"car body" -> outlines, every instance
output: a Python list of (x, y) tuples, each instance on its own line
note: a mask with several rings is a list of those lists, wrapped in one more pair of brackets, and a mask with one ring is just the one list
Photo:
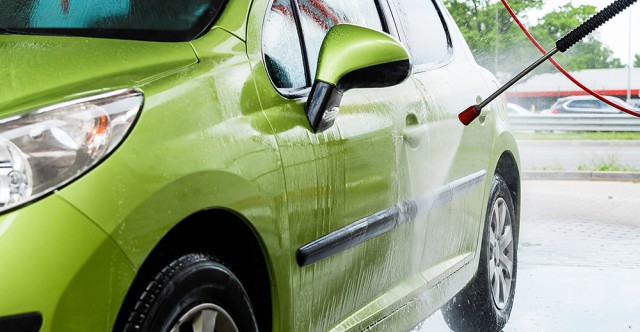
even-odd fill
[(167, 331), (200, 322), (217, 325), (216, 318), (243, 331), (314, 331), (407, 330), (446, 304), (456, 324), (466, 322), (467, 304), (490, 311), (498, 329), (506, 323), (513, 301), (520, 199), (519, 158), (516, 142), (508, 129), (503, 97), (489, 104), (475, 122), (463, 127), (456, 115), (498, 86), (495, 77), (477, 65), (450, 15), (440, 1), (317, 1), (249, 0), (138, 1), (135, 7), (98, 5), (98, 1), (41, 1), (36, 5), (17, 0), (6, 6), (0, 37), (0, 138), (2, 211), (0, 221), (0, 330), (47, 331)]
[[(571, 96), (560, 98), (553, 104), (549, 110), (549, 114), (623, 114), (623, 112), (594, 97), (589, 95), (583, 96)], [(603, 97), (629, 110), (634, 110), (634, 108), (619, 98), (611, 96), (605, 96)]]

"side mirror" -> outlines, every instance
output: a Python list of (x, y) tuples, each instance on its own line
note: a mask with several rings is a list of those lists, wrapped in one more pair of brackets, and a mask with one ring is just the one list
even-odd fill
[(410, 58), (406, 49), (395, 39), (387, 34), (363, 27), (349, 24), (337, 24), (330, 29), (324, 39), (319, 53), (317, 70), (314, 83), (307, 101), (306, 110), (307, 117), (314, 132), (322, 132), (332, 126), (339, 111), (340, 103), (343, 93), (352, 88), (371, 88), (392, 86), (403, 82), (409, 77), (411, 70)]

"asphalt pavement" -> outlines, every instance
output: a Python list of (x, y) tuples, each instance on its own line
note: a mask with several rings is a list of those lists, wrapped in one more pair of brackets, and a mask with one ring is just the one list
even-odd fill
[[(531, 332), (578, 331), (582, 332), (619, 331), (640, 331), (640, 183), (632, 181), (578, 181), (556, 180), (524, 180), (519, 251), (519, 263), (516, 293), (512, 315), (503, 332)], [(415, 332), (438, 331), (450, 331), (444, 322), (439, 311), (416, 328)]]

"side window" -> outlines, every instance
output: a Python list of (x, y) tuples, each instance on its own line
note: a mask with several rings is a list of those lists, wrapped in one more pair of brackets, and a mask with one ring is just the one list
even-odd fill
[(442, 61), (448, 58), (451, 46), (451, 40), (447, 30), (441, 13), (432, 0), (395, 0), (399, 14), (399, 22), (404, 33), (406, 45), (412, 58), (413, 66)]
[(276, 87), (285, 89), (298, 88), (306, 86), (305, 70), (297, 28), (290, 0), (275, 0), (265, 19), (262, 38), (265, 65), (273, 82)]
[(600, 108), (598, 101), (594, 100), (578, 100), (576, 101), (570, 102), (567, 107), (576, 108)]
[(590, 108), (596, 108), (594, 109), (602, 108), (603, 103), (601, 101), (597, 100), (587, 100), (586, 102), (587, 106), (585, 107)]
[(605, 103), (599, 100), (597, 100), (598, 104), (598, 108), (602, 109), (613, 108), (611, 107)]
[(323, 1), (313, 0), (298, 0), (300, 18), (310, 69), (311, 77), (315, 76), (319, 52), (324, 37), (330, 28), (339, 23), (350, 23), (363, 26), (380, 31), (384, 30), (380, 14), (375, 1), (335, 0), (327, 0)]
[[(273, 83), (279, 89), (297, 89), (311, 86), (309, 80), (314, 77), (316, 69), (320, 46), (328, 30), (335, 25), (341, 23), (350, 23), (364, 26), (381, 31), (385, 31), (379, 8), (376, 1), (332, 0), (319, 1), (315, 0), (274, 0), (270, 9), (266, 15), (263, 30), (262, 43), (265, 65)], [(304, 57), (306, 55), (308, 68), (305, 67)], [(302, 41), (299, 36), (298, 29), (302, 32)], [(296, 18), (299, 18), (300, 30), (298, 27)], [(300, 47), (305, 44), (304, 52)]]
[[(599, 100), (598, 99), (599, 104), (599, 108), (604, 109), (611, 110), (615, 110), (615, 108), (614, 107), (607, 104)], [(616, 104), (620, 104), (615, 100), (609, 100)], [(624, 108), (624, 105), (620, 105), (623, 106)]]
[(572, 101), (567, 104), (567, 107), (572, 108), (583, 108), (588, 107), (588, 104), (585, 102), (587, 101)]

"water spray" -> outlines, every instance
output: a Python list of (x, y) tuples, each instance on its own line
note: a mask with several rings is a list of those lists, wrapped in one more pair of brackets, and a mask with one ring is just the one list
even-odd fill
[[(458, 115), (459, 120), (465, 125), (469, 125), (472, 121), (480, 115), (481, 110), (501, 94), (541, 64), (550, 58), (559, 51), (563, 53), (616, 15), (620, 13), (638, 0), (617, 0), (593, 16), (588, 19), (579, 26), (561, 38), (556, 41), (555, 48), (548, 52), (544, 51), (523, 26), (506, 2), (506, 0), (502, 0), (502, 2), (518, 24), (532, 41), (544, 55), (516, 75), (479, 104), (470, 106)], [(640, 116), (640, 114), (623, 108), (617, 104), (613, 105), (610, 101), (587, 88), (572, 77), (552, 59), (551, 60), (558, 69), (580, 87), (597, 98), (618, 109), (635, 116)]]

